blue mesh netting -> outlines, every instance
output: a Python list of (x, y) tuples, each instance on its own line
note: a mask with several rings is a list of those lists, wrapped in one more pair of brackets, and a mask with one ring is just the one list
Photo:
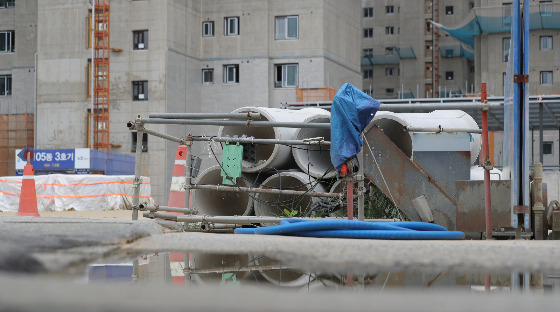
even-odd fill
[[(510, 32), (511, 28), (511, 24), (512, 6), (501, 6), (499, 7), (488, 7), (474, 8), (460, 25), (454, 27), (450, 27), (435, 23), (433, 24), (440, 28), (461, 42), (466, 44), (474, 48), (474, 37), (483, 33), (495, 33)], [(547, 29), (560, 29), (560, 3), (538, 3), (529, 5), (529, 12), (530, 30)]]

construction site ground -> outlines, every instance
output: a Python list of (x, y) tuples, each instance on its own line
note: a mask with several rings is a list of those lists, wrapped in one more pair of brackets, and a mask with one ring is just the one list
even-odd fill
[(503, 272), (560, 272), (560, 244), (556, 241), (404, 241), (335, 239), (183, 232), (178, 224), (170, 221), (143, 219), (131, 221), (131, 211), (42, 212), (40, 217), (16, 217), (14, 213), (0, 212), (0, 309), (4, 311), (24, 310), (29, 311), (147, 311), (159, 310), (232, 311), (359, 311), (365, 310), (402, 311), (464, 311), (491, 310), (495, 311), (556, 310), (560, 302), (560, 297), (534, 289), (526, 293), (489, 293), (442, 289), (435, 291), (415, 288), (389, 289), (372, 292), (355, 287), (345, 287), (323, 292), (282, 291), (278, 288), (218, 286), (183, 288), (159, 285), (103, 284), (91, 284), (75, 282), (84, 264), (99, 261), (105, 257), (140, 255), (144, 253), (172, 251), (222, 253), (248, 253), (265, 255), (305, 270), (359, 274), (375, 271), (387, 271), (426, 270), (439, 272), (462, 271)]

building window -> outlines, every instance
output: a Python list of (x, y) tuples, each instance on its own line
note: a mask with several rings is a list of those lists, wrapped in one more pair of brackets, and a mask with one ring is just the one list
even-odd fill
[(368, 7), (363, 9), (364, 13), (364, 18), (372, 18), (373, 16), (373, 9), (372, 7)]
[(502, 23), (503, 27), (509, 27), (511, 26), (512, 12), (512, 3), (510, 2), (506, 3), (503, 3), (502, 6)]
[(138, 31), (133, 31), (133, 49), (136, 50), (143, 50), (148, 49), (148, 30), (140, 30)]
[(470, 73), (475, 73), (475, 66), (472, 66), (471, 64), (470, 69)]
[(205, 37), (213, 37), (214, 35), (214, 21), (207, 21), (202, 23), (202, 36)]
[(386, 28), (386, 35), (393, 35), (394, 33), (394, 28), (393, 26), (389, 26), (387, 27)]
[(425, 78), (428, 79), (432, 78), (432, 64), (430, 63), (426, 63), (425, 66)]
[(393, 56), (395, 53), (395, 48), (393, 47), (386, 47), (385, 50), (385, 55), (388, 56)]
[(553, 37), (551, 36), (541, 36), (540, 39), (540, 50), (552, 50)]
[(503, 52), (503, 56), (502, 58), (503, 62), (508, 62), (509, 57), (510, 43), (511, 41), (509, 37), (505, 37), (507, 38), (503, 38), (502, 42)]
[[(148, 152), (148, 135), (147, 133), (143, 133), (142, 138), (142, 147), (141, 145), (142, 152)], [(132, 142), (131, 147), (131, 152), (136, 152), (137, 142), (137, 133), (131, 133)]]
[(239, 67), (238, 63), (233, 65), (224, 65), (224, 83), (229, 83), (227, 84), (235, 83), (239, 83)]
[(390, 67), (386, 68), (385, 69), (385, 76), (393, 76), (394, 74), (394, 68)]
[(214, 82), (214, 69), (203, 69), (202, 72), (202, 80), (203, 84), (213, 84)]
[(298, 39), (299, 33), (299, 16), (282, 16), (280, 17), (276, 17), (276, 30), (275, 39), (279, 40), (292, 39)]
[(540, 14), (543, 16), (551, 16), (552, 14), (552, 1), (541, 1), (539, 2), (540, 8)]
[(447, 6), (446, 5), (445, 10), (446, 15), (453, 15), (454, 13), (454, 7), (452, 6)]
[(0, 0), (0, 8), (14, 8), (15, 6), (15, 0)]
[(15, 36), (14, 31), (0, 31), (0, 53), (3, 52), (14, 52), (15, 44)]
[(394, 94), (394, 89), (392, 88), (386, 88), (385, 91), (386, 95), (391, 96)]
[(454, 72), (452, 71), (447, 71), (446, 70), (445, 75), (446, 80), (453, 80), (454, 78)]
[(276, 74), (275, 83), (275, 87), (280, 88), (297, 87), (298, 83), (298, 64), (284, 64), (275, 66)]
[(469, 10), (473, 9), (475, 5), (474, 6), (474, 2), (469, 2)]
[(454, 55), (454, 50), (452, 49), (445, 49), (445, 57), (448, 58), (452, 58)]
[(227, 17), (225, 18), (224, 19), (224, 35), (227, 36), (235, 36), (239, 35), (239, 17)]
[(373, 38), (373, 28), (364, 28), (364, 38)]
[(362, 90), (366, 95), (371, 96), (371, 91), (369, 89), (366, 89)]
[(372, 79), (373, 77), (373, 69), (367, 69), (363, 71), (363, 79)]
[(542, 154), (545, 155), (552, 155), (553, 153), (553, 142), (551, 141), (544, 141), (543, 144), (543, 149)]
[(426, 41), (425, 44), (425, 56), (431, 56), (432, 54), (433, 45), (432, 41)]
[(0, 75), (0, 96), (9, 96), (11, 95), (12, 87), (12, 76), (10, 75)]
[(553, 72), (551, 71), (544, 71), (540, 72), (540, 84), (543, 85), (552, 85), (553, 83)]
[(373, 52), (373, 48), (364, 48), (363, 50), (363, 54), (372, 54)]
[(386, 14), (393, 14), (394, 12), (394, 7), (393, 5), (389, 5), (385, 7), (386, 9)]
[(148, 100), (148, 81), (134, 81), (132, 82), (133, 92), (133, 100), (136, 101), (144, 101)]

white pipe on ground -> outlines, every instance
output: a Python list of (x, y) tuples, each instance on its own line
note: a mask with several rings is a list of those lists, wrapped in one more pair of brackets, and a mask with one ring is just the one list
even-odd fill
[[(269, 145), (261, 145), (257, 145), (256, 156), (256, 163), (251, 162), (244, 160), (242, 163), (242, 171), (251, 173), (258, 172), (266, 168), (286, 169), (292, 160), (291, 147), (279, 144)], [(246, 112), (257, 112), (261, 114), (260, 121), (283, 122), (303, 122), (306, 118), (323, 113), (324, 109), (314, 108), (307, 108), (300, 110), (288, 110), (275, 108), (259, 107), (244, 107), (235, 110), (233, 113)], [(290, 128), (272, 127), (268, 128), (239, 126), (224, 126), (220, 127), (218, 136), (221, 137), (238, 135), (240, 137), (244, 135), (251, 137), (263, 139), (291, 140), (297, 128)]]
[[(332, 178), (336, 176), (336, 171), (332, 165), (330, 154), (330, 150), (331, 149), (315, 145), (311, 145), (307, 146), (294, 146), (292, 149), (293, 156), (297, 164), (302, 171), (316, 178)], [(323, 137), (326, 141), (330, 141), (330, 129), (304, 128), (296, 129), (293, 139), (296, 140), (302, 140), (312, 138)], [(323, 111), (317, 113), (317, 115), (306, 118), (303, 122), (319, 123), (323, 122), (330, 123), (330, 112), (320, 109)]]
[[(463, 111), (457, 110), (437, 110), (429, 113), (396, 113), (384, 111), (379, 111), (364, 131), (365, 133), (374, 126), (378, 126), (408, 157), (412, 158), (413, 143), (412, 140), (412, 132), (405, 131), (406, 127), (421, 128), (432, 127), (440, 127), (447, 130), (458, 129), (479, 129), (477, 123), (470, 115)], [(470, 151), (471, 153), (471, 164), (475, 162), (481, 149), (481, 134), (471, 133)]]
[[(223, 216), (244, 215), (248, 215), (252, 212), (253, 199), (243, 192), (231, 192), (211, 190), (193, 189), (193, 203), (197, 210), (199, 215)], [(213, 166), (202, 172), (193, 184), (218, 185), (222, 185), (221, 166)], [(236, 186), (245, 187), (251, 187), (250, 183), (240, 177), (236, 179)]]

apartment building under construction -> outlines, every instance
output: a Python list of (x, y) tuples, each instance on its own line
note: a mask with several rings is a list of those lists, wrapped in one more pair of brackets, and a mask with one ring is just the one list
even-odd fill
[[(361, 1), (310, 0), (306, 1), (191, 0), (145, 1), (121, 0), (95, 0), (95, 16), (90, 1), (60, 0), (0, 1), (0, 42), (5, 38), (10, 46), (0, 53), (0, 84), (9, 77), (9, 93), (0, 94), (0, 109), (2, 114), (23, 114), (27, 127), (8, 126), (10, 139), (13, 131), (28, 130), (25, 139), (14, 139), (5, 155), (0, 153), (4, 175), (14, 175), (11, 161), (15, 156), (14, 151), (35, 141), (34, 147), (42, 149), (80, 148), (91, 147), (116, 154), (133, 155), (136, 144), (143, 144), (143, 174), (151, 177), (152, 192), (157, 202), (164, 202), (169, 190), (176, 145), (159, 139), (145, 136), (139, 143), (126, 127), (127, 121), (156, 112), (229, 112), (241, 106), (260, 106), (279, 107), (281, 102), (296, 101), (304, 90), (325, 89), (327, 98), (333, 94), (324, 88), (336, 89), (344, 83), (349, 82), (361, 87), (360, 54), (360, 29)], [(217, 133), (217, 127), (153, 126), (154, 130), (180, 136), (188, 133), (213, 135)], [(199, 155), (213, 157), (205, 144), (194, 147)], [(5, 132), (0, 130), (3, 148)]]

